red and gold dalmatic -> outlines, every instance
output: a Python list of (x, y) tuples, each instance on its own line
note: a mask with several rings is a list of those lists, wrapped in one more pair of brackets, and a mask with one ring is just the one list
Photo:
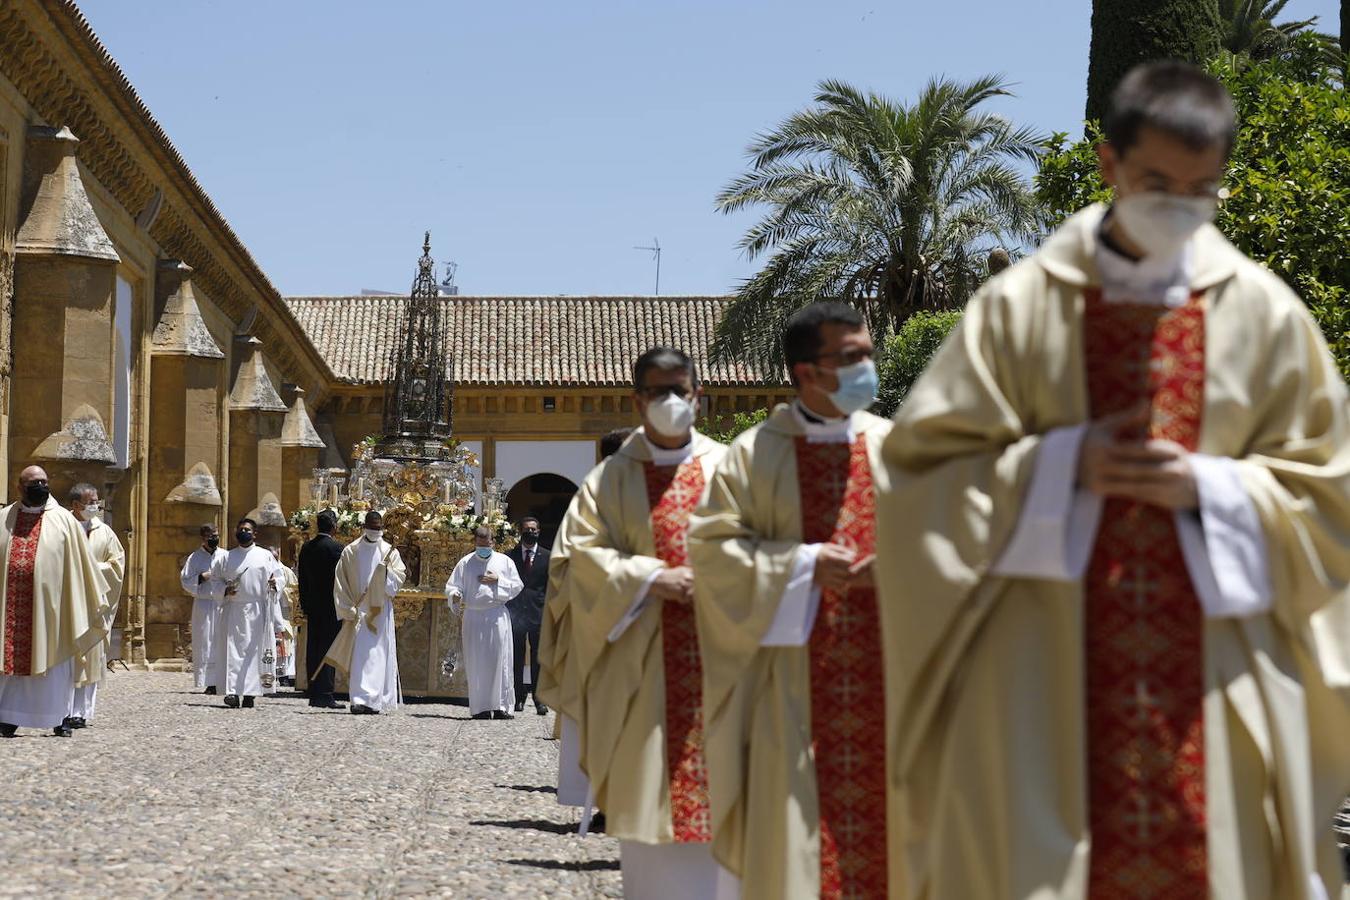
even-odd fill
[[(884, 669), (876, 592), (871, 589), (853, 589), (846, 592), (824, 591), (809, 642), (812, 739), (820, 818), (820, 881), (822, 898), (882, 898), (887, 896), (887, 795), (883, 689)], [(796, 438), (796, 452), (802, 516), (802, 538), (805, 543), (837, 543), (855, 550), (860, 559), (875, 551), (875, 490), (866, 444), (860, 437), (849, 443), (811, 443), (804, 437)]]
[[(1085, 653), (1091, 866), (1089, 896), (1093, 899), (1208, 900), (1206, 836), (1205, 752), (1203, 734), (1204, 616), (1188, 573), (1171, 511), (1112, 498), (1106, 503), (1085, 583)], [(1151, 408), (1150, 438), (1170, 440), (1193, 452), (1198, 443), (1204, 388), (1204, 309), (1198, 296), (1179, 309), (1103, 301), (1099, 292), (1089, 292), (1086, 303), (1084, 343), (1091, 412), (1094, 419), (1148, 402)]]
[[(702, 669), (700, 660), (694, 607), (690, 604), (664, 603), (662, 610), (662, 635), (666, 693), (665, 700), (668, 774), (674, 839), (678, 843), (707, 843), (711, 841), (707, 777), (702, 716)], [(688, 566), (687, 539), (689, 519), (702, 494), (705, 483), (702, 466), (695, 457), (677, 466), (658, 466), (649, 461), (643, 464), (656, 554), (669, 568)]]
[(7, 564), (3, 630), (3, 665), (0, 674), (25, 676), (31, 674), (32, 668), (35, 563), (43, 516), (42, 512), (28, 513), (20, 510), (11, 536)]

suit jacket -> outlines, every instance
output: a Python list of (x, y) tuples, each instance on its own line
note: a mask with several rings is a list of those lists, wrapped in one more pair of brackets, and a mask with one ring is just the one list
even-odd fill
[(335, 571), (344, 546), (330, 535), (321, 534), (302, 545), (297, 562), (300, 604), (307, 619), (319, 623), (336, 624), (337, 618), (334, 602)]
[(542, 612), (548, 584), (548, 568), (550, 548), (540, 543), (535, 549), (533, 565), (527, 575), (524, 565), (524, 546), (518, 545), (507, 554), (514, 564), (524, 583), (524, 589), (506, 605), (510, 614), (513, 628), (539, 628), (542, 620)]

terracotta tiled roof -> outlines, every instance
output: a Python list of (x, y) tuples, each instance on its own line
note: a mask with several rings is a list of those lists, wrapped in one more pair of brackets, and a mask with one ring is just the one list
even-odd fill
[[(489, 386), (622, 386), (630, 383), (632, 362), (640, 353), (659, 342), (683, 349), (695, 359), (704, 382), (712, 386), (783, 384), (784, 378), (767, 379), (753, 364), (708, 362), (715, 327), (731, 298), (722, 297), (441, 297), (447, 313), (456, 384)], [(287, 297), (291, 310), (340, 381), (348, 383), (379, 383), (388, 379), (388, 354), (404, 298), (399, 296)]]

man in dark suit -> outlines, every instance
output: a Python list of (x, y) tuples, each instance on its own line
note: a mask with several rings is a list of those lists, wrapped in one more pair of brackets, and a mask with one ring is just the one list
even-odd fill
[[(540, 525), (536, 518), (526, 516), (520, 523), (521, 542), (507, 554), (514, 563), (524, 585), (523, 590), (506, 605), (511, 618), (514, 644), (516, 712), (523, 711), (527, 695), (537, 686), (539, 675), (538, 655), (542, 614), (548, 582), (549, 548), (539, 545)], [(528, 640), (530, 648), (530, 682), (526, 684), (524, 678), (525, 647)], [(535, 706), (538, 715), (545, 715), (549, 710), (535, 695)]]
[(299, 599), (306, 621), (306, 665), (309, 677), (308, 694), (310, 706), (331, 709), (343, 708), (334, 699), (335, 672), (331, 665), (323, 665), (316, 670), (316, 664), (321, 663), (339, 632), (340, 626), (334, 603), (335, 570), (344, 546), (331, 535), (336, 527), (336, 514), (325, 508), (316, 517), (318, 535), (303, 545), (298, 556)]

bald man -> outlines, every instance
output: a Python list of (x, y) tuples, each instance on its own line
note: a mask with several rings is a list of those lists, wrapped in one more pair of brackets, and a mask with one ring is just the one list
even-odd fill
[(21, 472), (18, 484), (21, 499), (0, 510), (0, 636), (0, 737), (13, 738), (18, 727), (51, 728), (56, 735), (68, 738), (72, 732), (64, 720), (71, 715), (74, 691), (74, 660), (87, 654), (102, 641), (107, 631), (101, 613), (108, 588), (80, 522), (51, 497), (47, 473), (39, 466), (30, 466)]

